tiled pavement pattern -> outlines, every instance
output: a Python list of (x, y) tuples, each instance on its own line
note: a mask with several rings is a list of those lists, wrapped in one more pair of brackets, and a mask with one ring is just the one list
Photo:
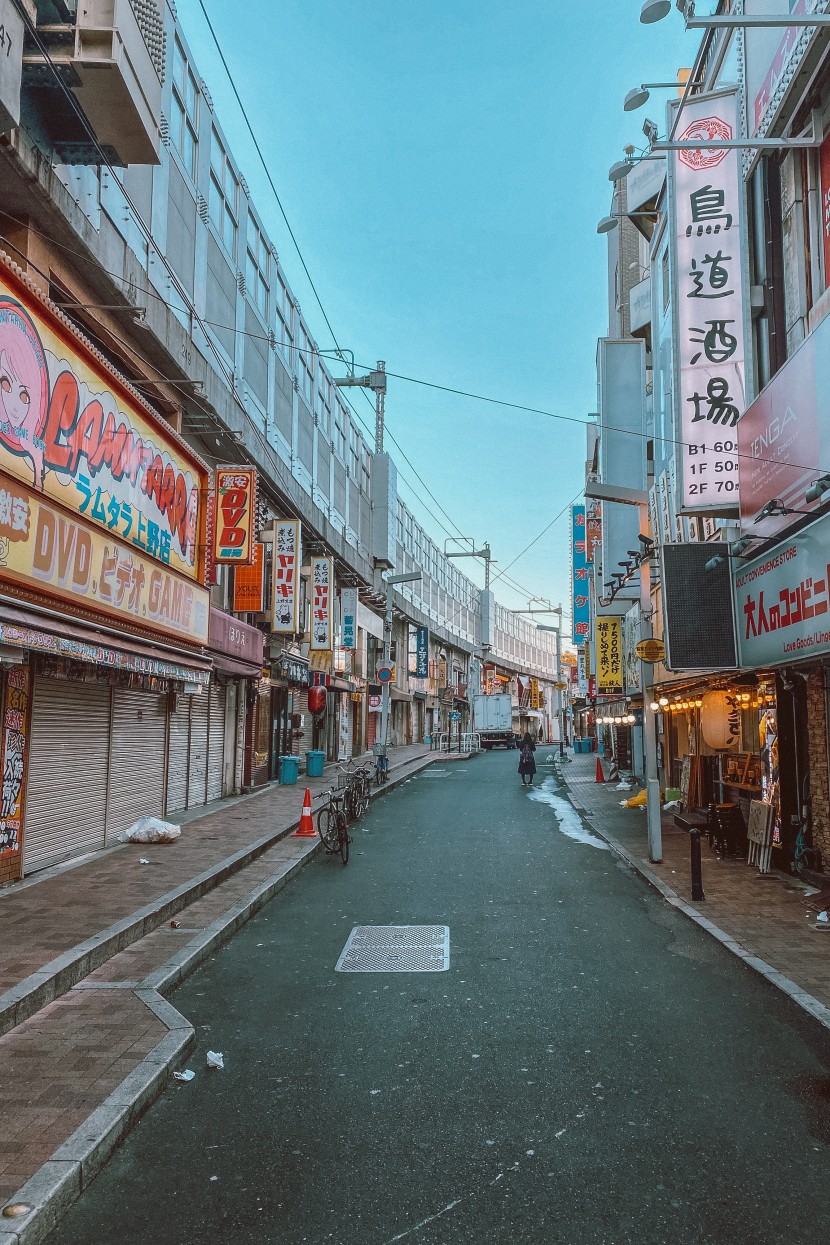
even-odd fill
[[(169, 1029), (135, 989), (154, 983), (151, 976), (178, 959), (187, 960), (188, 971), (210, 950), (209, 927), (245, 907), (260, 888), (271, 885), (316, 851), (318, 839), (282, 837), (235, 873), (176, 913), (177, 928), (167, 921), (104, 962), (70, 990), (0, 1038), (0, 1203), (11, 1198), (148, 1056), (152, 1058)], [(275, 787), (248, 799), (228, 801), (186, 824), (178, 842), (170, 846), (130, 845), (24, 887), (0, 892), (0, 944), (5, 967), (4, 985), (12, 985), (62, 953), (269, 832), (292, 828), (299, 817), (305, 785), (321, 791), (332, 784), (332, 766), (323, 777), (290, 787)], [(393, 782), (421, 768), (430, 754), (421, 746), (395, 749), (389, 774)], [(137, 864), (142, 855), (152, 864)]]
[(797, 879), (776, 870), (765, 878), (742, 860), (721, 860), (710, 850), (704, 837), (701, 842), (704, 901), (691, 903), (690, 835), (674, 826), (673, 813), (663, 814), (663, 863), (649, 863), (645, 811), (622, 808), (620, 802), (636, 792), (618, 792), (613, 784), (595, 783), (596, 755), (577, 755), (559, 768), (572, 801), (599, 832), (616, 840), (643, 871), (651, 874), (730, 938), (790, 980), (826, 1007), (830, 1007), (830, 932), (816, 927), (814, 903), (811, 907), (811, 891)]

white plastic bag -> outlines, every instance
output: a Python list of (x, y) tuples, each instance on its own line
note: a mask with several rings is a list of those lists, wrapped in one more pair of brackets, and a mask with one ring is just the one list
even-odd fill
[(224, 1069), (223, 1053), (221, 1052), (207, 1051), (206, 1058), (207, 1067), (212, 1069), (219, 1070)]
[(181, 834), (180, 827), (149, 816), (142, 816), (127, 829), (117, 836), (118, 841), (124, 842), (147, 843), (169, 843), (175, 841)]

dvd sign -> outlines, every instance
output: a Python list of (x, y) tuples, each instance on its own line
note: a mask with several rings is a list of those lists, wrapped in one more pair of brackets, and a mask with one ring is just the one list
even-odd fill
[(218, 469), (216, 475), (214, 553), (214, 563), (232, 563), (236, 565), (251, 565), (254, 558), (254, 535), (256, 504), (256, 469), (251, 467)]

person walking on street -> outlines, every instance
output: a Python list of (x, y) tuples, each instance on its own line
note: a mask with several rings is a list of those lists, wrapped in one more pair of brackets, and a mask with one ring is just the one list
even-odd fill
[(536, 765), (534, 756), (535, 750), (535, 745), (529, 732), (526, 731), (520, 745), (520, 754), (518, 772), (522, 778), (523, 785), (533, 785), (533, 777), (536, 773)]

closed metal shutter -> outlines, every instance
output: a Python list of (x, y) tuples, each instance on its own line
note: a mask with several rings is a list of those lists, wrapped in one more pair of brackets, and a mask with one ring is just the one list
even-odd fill
[(140, 816), (162, 816), (164, 812), (164, 797), (167, 726), (167, 698), (157, 694), (114, 688), (113, 693), (112, 722), (112, 744), (107, 811), (107, 841), (111, 842), (113, 837), (129, 826)]
[(175, 712), (171, 714), (169, 719), (166, 812), (170, 813), (183, 810), (187, 807), (187, 782), (189, 743), (190, 697), (179, 696)]
[(207, 788), (207, 802), (223, 797), (223, 778), (226, 724), (225, 720), (226, 698), (226, 689), (214, 681), (211, 685), (210, 692)]
[(207, 758), (208, 746), (209, 698), (207, 688), (200, 693), (191, 697), (190, 726), (189, 770), (187, 796), (187, 808), (203, 805), (206, 801)]
[(25, 873), (82, 852), (104, 846), (110, 727), (110, 686), (77, 683), (35, 676), (23, 846)]

